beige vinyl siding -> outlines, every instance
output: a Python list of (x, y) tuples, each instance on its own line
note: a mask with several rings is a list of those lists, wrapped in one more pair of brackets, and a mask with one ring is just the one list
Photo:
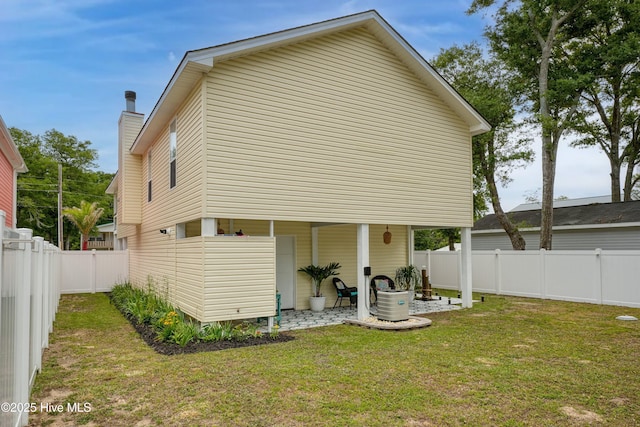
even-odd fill
[(119, 178), (120, 180), (118, 188), (120, 202), (118, 208), (118, 215), (120, 223), (125, 224), (140, 224), (142, 220), (141, 204), (142, 200), (142, 160), (140, 156), (131, 154), (129, 150), (140, 130), (143, 123), (143, 115), (124, 111), (121, 116), (119, 126), (119, 142), (120, 146), (119, 153)]
[[(150, 148), (152, 152), (152, 163), (153, 197), (152, 201), (148, 203), (146, 179), (143, 186), (143, 216), (144, 220), (143, 231), (168, 227), (175, 227), (175, 224), (185, 222), (202, 217), (203, 152), (202, 145), (202, 107), (200, 86), (197, 86), (176, 113), (177, 133), (177, 186), (169, 189), (169, 123)], [(145, 152), (143, 159), (142, 170), (148, 171), (148, 157)]]
[[(148, 155), (135, 156), (141, 158), (140, 173), (144, 170), (145, 178), (139, 182), (139, 198), (142, 202), (142, 224), (135, 228), (135, 235), (130, 234), (133, 230), (129, 229), (127, 234), (130, 256), (130, 277), (139, 285), (144, 285), (150, 280), (155, 286), (168, 291), (170, 301), (186, 313), (198, 319), (203, 316), (202, 291), (196, 292), (195, 288), (202, 285), (202, 254), (194, 249), (192, 238), (184, 242), (176, 240), (176, 224), (200, 218), (202, 211), (201, 191), (203, 170), (202, 165), (202, 114), (201, 93), (199, 85), (190, 95), (176, 112), (178, 145), (177, 170), (177, 186), (169, 190), (169, 123), (150, 148), (153, 152), (151, 170), (153, 185), (153, 197), (151, 202), (147, 201), (147, 187)], [(159, 229), (171, 229), (171, 234), (161, 234)], [(126, 237), (121, 234), (118, 228), (119, 237)], [(192, 254), (195, 258), (189, 259)]]
[[(318, 236), (319, 242), (319, 262), (321, 266), (335, 261), (341, 264), (338, 276), (349, 286), (357, 286), (357, 225), (350, 225), (330, 226), (320, 228)], [(389, 226), (389, 230), (392, 234), (392, 242), (386, 246), (383, 241), (383, 234), (387, 226), (377, 225), (371, 225), (369, 229), (369, 265), (373, 271), (371, 277), (382, 274), (394, 278), (396, 269), (408, 263), (407, 226)], [(323, 285), (323, 292), (332, 304), (336, 297), (336, 292), (329, 278)]]
[(275, 239), (267, 237), (216, 237), (204, 237), (204, 313), (203, 322), (208, 322), (271, 316), (275, 315)]
[(406, 226), (389, 226), (389, 230), (392, 234), (391, 244), (385, 245), (383, 239), (383, 235), (386, 230), (386, 226), (380, 225), (371, 225), (369, 231), (370, 253), (370, 265), (372, 268), (372, 277), (378, 275), (385, 275), (393, 279), (397, 268), (404, 266), (408, 264), (408, 234)]
[[(276, 221), (274, 224), (274, 233), (277, 240), (277, 236), (294, 236), (296, 244), (296, 270), (307, 265), (311, 264), (312, 259), (311, 248), (311, 223), (297, 222)], [(232, 231), (230, 228), (228, 219), (219, 219), (217, 224), (225, 230), (225, 233), (230, 234), (241, 229), (246, 236), (268, 236), (269, 230), (269, 221), (262, 221), (238, 219), (233, 219), (234, 226)], [(301, 273), (297, 273), (296, 280), (296, 294), (295, 309), (305, 309), (309, 308), (308, 298), (311, 293), (311, 284), (307, 275)]]
[(130, 279), (133, 285), (145, 287), (150, 285), (163, 295), (167, 296), (171, 302), (175, 304), (176, 286), (176, 243), (172, 236), (161, 234), (156, 230), (129, 236), (127, 240), (130, 257)]
[(193, 237), (195, 238), (181, 239), (176, 240), (176, 276), (179, 281), (179, 286), (176, 287), (175, 294), (176, 305), (181, 310), (192, 317), (199, 320), (203, 319), (204, 311), (204, 300), (203, 296), (204, 286), (204, 243), (202, 237)]
[(215, 216), (302, 221), (327, 221), (361, 223), (472, 226), (471, 135), (463, 121), (371, 34), (362, 28), (297, 44), (216, 64), (206, 80), (207, 94), (207, 210)]

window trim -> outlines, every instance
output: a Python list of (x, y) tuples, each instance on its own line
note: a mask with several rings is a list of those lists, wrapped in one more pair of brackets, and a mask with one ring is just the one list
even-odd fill
[(151, 202), (152, 200), (152, 151), (150, 148), (147, 154), (147, 167), (148, 165), (147, 172), (147, 202)]
[(171, 122), (169, 128), (169, 188), (172, 189), (177, 186), (177, 120), (175, 117)]

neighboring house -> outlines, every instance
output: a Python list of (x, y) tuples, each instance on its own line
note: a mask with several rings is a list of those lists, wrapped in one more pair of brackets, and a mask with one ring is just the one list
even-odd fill
[(87, 249), (108, 250), (114, 250), (114, 237), (115, 225), (112, 221), (111, 223), (102, 224), (97, 226), (98, 234), (97, 236), (90, 236), (87, 245)]
[[(473, 223), (471, 138), (491, 127), (375, 10), (186, 53), (146, 122), (135, 109), (135, 92), (126, 91), (127, 107), (119, 121), (119, 171), (107, 191), (116, 195), (116, 234), (121, 247), (130, 252), (130, 281), (142, 285), (150, 282), (187, 314), (203, 322), (274, 315), (276, 288), (284, 309), (307, 309), (312, 286), (308, 277), (296, 270), (309, 264), (341, 263), (340, 276), (346, 283), (365, 287), (365, 267), (371, 266), (371, 275), (393, 275), (396, 268), (411, 261), (413, 227), (462, 227), (468, 234)], [(332, 304), (336, 292), (327, 280), (322, 290)], [(382, 242), (387, 226), (393, 237), (389, 245)], [(358, 317), (364, 316), (365, 304), (359, 305)]]
[(0, 115), (0, 209), (6, 213), (5, 226), (12, 228), (16, 228), (17, 185), (17, 174), (27, 172), (28, 170), (20, 153), (12, 138), (10, 133), (6, 125)]
[[(562, 201), (565, 207), (553, 207), (553, 227), (552, 250), (590, 250), (598, 248), (612, 250), (640, 250), (640, 201), (633, 201), (610, 203), (596, 203), (584, 205), (573, 205), (575, 201)], [(493, 213), (477, 221), (472, 231), (472, 250), (513, 249), (510, 241)], [(526, 242), (526, 250), (539, 250), (540, 216), (540, 209), (524, 210), (517, 208), (507, 214), (513, 223), (518, 226)]]

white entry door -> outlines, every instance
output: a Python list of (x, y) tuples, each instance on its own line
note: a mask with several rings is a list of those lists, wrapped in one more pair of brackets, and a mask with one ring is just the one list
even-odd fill
[(277, 289), (281, 295), (281, 309), (291, 309), (295, 308), (295, 285), (296, 281), (295, 256), (295, 236), (276, 236), (276, 285)]

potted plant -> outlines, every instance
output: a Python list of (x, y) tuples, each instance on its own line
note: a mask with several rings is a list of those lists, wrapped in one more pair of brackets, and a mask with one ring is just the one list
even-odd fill
[(395, 275), (395, 279), (396, 289), (400, 290), (409, 291), (409, 301), (413, 300), (414, 292), (415, 287), (421, 283), (421, 275), (416, 267), (412, 265), (408, 265), (396, 269)]
[(325, 298), (321, 293), (321, 285), (323, 281), (329, 277), (337, 274), (337, 270), (341, 267), (339, 263), (333, 262), (325, 266), (320, 266), (311, 264), (298, 270), (299, 272), (303, 272), (310, 276), (312, 280), (312, 295), (310, 298), (311, 311), (323, 311), (325, 303)]

